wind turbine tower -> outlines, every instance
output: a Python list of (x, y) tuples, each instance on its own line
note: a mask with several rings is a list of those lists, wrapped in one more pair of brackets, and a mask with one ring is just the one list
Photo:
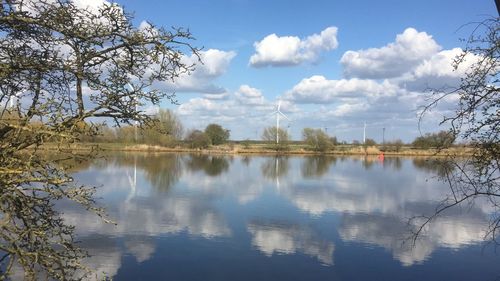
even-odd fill
[[(135, 95), (133, 98), (135, 106), (135, 111), (137, 114), (138, 106), (138, 98), (137, 93), (135, 88), (131, 83), (127, 83), (127, 84), (132, 91)], [(134, 123), (134, 142), (137, 143), (137, 134), (138, 120), (135, 120)]]
[(366, 122), (364, 122), (364, 126), (363, 137), (363, 144), (365, 144), (366, 140)]
[(284, 114), (280, 111), (281, 100), (278, 100), (277, 110), (274, 112), (272, 113), (276, 113), (276, 144), (279, 144), (279, 125), (280, 115), (281, 115), (285, 118), (290, 121), (290, 119)]

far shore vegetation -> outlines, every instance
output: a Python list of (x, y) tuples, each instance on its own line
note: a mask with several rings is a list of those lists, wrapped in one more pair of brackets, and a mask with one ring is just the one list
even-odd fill
[[(94, 134), (83, 134), (73, 143), (67, 144), (67, 148), (73, 150), (84, 150), (97, 149), (109, 151), (143, 151), (166, 152), (193, 152), (239, 154), (305, 154), (364, 155), (387, 155), (426, 156), (469, 155), (473, 152), (468, 144), (463, 143), (459, 144), (455, 143), (453, 137), (446, 131), (425, 134), (416, 138), (410, 143), (405, 143), (399, 139), (386, 141), (379, 143), (369, 137), (364, 141), (354, 140), (350, 142), (337, 140), (336, 136), (330, 136), (321, 129), (303, 128), (301, 140), (291, 140), (287, 132), (281, 128), (271, 127), (264, 128), (260, 140), (230, 140), (230, 131), (217, 124), (210, 124), (203, 129), (194, 129), (185, 131), (179, 118), (172, 110), (160, 109), (157, 114), (151, 117), (150, 122), (144, 125), (125, 124), (121, 126), (110, 127), (105, 124), (81, 123), (81, 129), (94, 131)], [(59, 144), (48, 141), (40, 149), (50, 150), (58, 148)], [(280, 141), (276, 144), (276, 136), (278, 132)]]

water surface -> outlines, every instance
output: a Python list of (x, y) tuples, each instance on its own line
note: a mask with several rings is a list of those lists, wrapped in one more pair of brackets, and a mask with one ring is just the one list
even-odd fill
[(93, 214), (63, 205), (66, 220), (76, 225), (79, 239), (92, 255), (86, 263), (97, 271), (97, 279), (106, 276), (119, 280), (494, 280), (498, 275), (499, 256), (482, 243), (491, 211), (486, 204), (453, 209), (428, 227), (414, 246), (408, 239), (412, 225), (408, 218), (431, 213), (448, 192), (446, 185), (435, 178), (441, 172), (434, 162), (421, 158), (387, 158), (381, 162), (377, 158), (335, 157), (275, 157), (215, 156), (180, 154), (117, 154), (98, 160), (75, 174), (76, 179), (84, 183), (99, 186), (98, 196), (116, 225), (104, 224)]

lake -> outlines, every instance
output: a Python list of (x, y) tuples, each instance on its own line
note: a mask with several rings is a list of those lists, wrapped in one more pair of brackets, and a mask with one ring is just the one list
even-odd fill
[(427, 227), (414, 246), (409, 229), (419, 223), (409, 218), (431, 213), (448, 192), (447, 185), (436, 178), (440, 171), (436, 161), (423, 158), (386, 158), (382, 161), (374, 157), (223, 156), (167, 154), (119, 153), (97, 160), (75, 173), (78, 182), (98, 186), (99, 204), (106, 207), (110, 218), (118, 224), (105, 224), (91, 213), (68, 206), (61, 206), (66, 220), (77, 226), (78, 239), (92, 256), (85, 263), (96, 270), (96, 279), (106, 276), (117, 280), (494, 280), (499, 274), (500, 259), (493, 246), (485, 246), (483, 239), (492, 209), (481, 203), (451, 210)]

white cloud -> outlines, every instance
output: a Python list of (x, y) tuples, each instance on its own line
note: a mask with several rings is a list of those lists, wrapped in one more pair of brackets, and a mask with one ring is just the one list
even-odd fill
[[(302, 79), (282, 96), (290, 102), (303, 105), (303, 111), (300, 122), (306, 126), (325, 126), (326, 122), (335, 122), (354, 127), (366, 120), (381, 127), (394, 127), (393, 136), (408, 141), (418, 133), (416, 129), (409, 132), (407, 128), (411, 126), (417, 127), (417, 116), (419, 107), (427, 103), (425, 92), (431, 89), (449, 89), (458, 86), (467, 71), (479, 58), (472, 54), (466, 54), (464, 62), (455, 70), (452, 62), (464, 51), (458, 48), (443, 51), (429, 34), (408, 27), (402, 34), (397, 35), (395, 41), (381, 48), (375, 48), (357, 51), (349, 51), (345, 53), (341, 60), (346, 78), (342, 79), (328, 79), (321, 75), (317, 75)], [(456, 106), (457, 99), (453, 95), (434, 109), (440, 117), (430, 122), (426, 121), (430, 129), (437, 130), (437, 119), (442, 120), (442, 116)], [(331, 123), (330, 127), (338, 127)], [(322, 105), (318, 110), (317, 105)]]
[[(181, 117), (186, 128), (192, 128), (201, 129), (210, 123), (216, 123), (220, 124), (231, 131), (231, 138), (236, 139), (245, 139), (249, 137), (259, 139), (263, 129), (264, 128), (275, 124), (275, 116), (270, 114), (275, 110), (276, 102), (268, 100), (260, 90), (247, 85), (241, 85), (238, 90), (220, 99), (203, 97), (192, 98), (182, 104), (178, 107), (177, 112)], [(290, 119), (294, 120), (294, 114), (299, 111), (296, 105), (289, 101), (283, 100), (281, 104), (281, 111), (285, 113)], [(282, 119), (284, 123), (289, 122)]]
[(407, 28), (402, 34), (398, 34), (395, 41), (381, 48), (374, 48), (356, 51), (348, 51), (341, 57), (341, 63), (344, 68), (344, 73), (346, 77), (352, 77), (376, 79), (397, 77), (411, 70), (418, 65), (424, 60), (430, 58), (440, 50), (441, 48), (434, 40), (431, 36), (424, 32), (419, 32), (413, 28)]
[(223, 88), (214, 84), (214, 80), (224, 74), (227, 70), (231, 61), (236, 55), (236, 53), (232, 51), (223, 51), (215, 49), (208, 49), (210, 50), (200, 52), (201, 63), (196, 55), (192, 55), (183, 57), (182, 62), (188, 65), (196, 65), (195, 70), (191, 73), (181, 74), (174, 82), (164, 81), (156, 84), (155, 87), (169, 91), (182, 92), (194, 92), (210, 94), (221, 94), (225, 92)]
[[(247, 85), (241, 85), (235, 93), (231, 94), (227, 93), (221, 94), (220, 99), (218, 95), (206, 95), (202, 98), (198, 97), (189, 99), (189, 100), (178, 107), (177, 112), (184, 118), (194, 117), (197, 121), (201, 117), (208, 118), (217, 118), (226, 117), (231, 119), (236, 118), (245, 119), (251, 116), (264, 116), (268, 110), (270, 113), (275, 105), (266, 99), (260, 90)], [(205, 121), (209, 122), (215, 120), (213, 119)]]
[(188, 102), (183, 104), (179, 106), (178, 110), (177, 110), (180, 115), (189, 116), (196, 115), (197, 117), (204, 116), (211, 116), (224, 114), (224, 113), (228, 108), (227, 103), (220, 103), (215, 100), (204, 98), (191, 98)]
[[(357, 138), (356, 127), (368, 120), (374, 131), (386, 127), (390, 137), (410, 141), (419, 134), (417, 117), (419, 106), (427, 104), (425, 91), (429, 89), (439, 89), (457, 86), (469, 67), (480, 58), (472, 54), (467, 54), (464, 61), (457, 70), (452, 65), (454, 59), (463, 52), (460, 48), (442, 50), (432, 36), (425, 32), (420, 32), (412, 28), (407, 28), (390, 43), (380, 48), (376, 48), (346, 52), (341, 60), (346, 77), (342, 79), (329, 79), (320, 74), (304, 78), (282, 94), (282, 110), (292, 114), (293, 125), (290, 132), (295, 139), (299, 137), (302, 127), (330, 127), (335, 134), (342, 139), (351, 140)], [(188, 83), (178, 82), (187, 88), (201, 87), (206, 94), (201, 98), (191, 99), (179, 108), (188, 127), (193, 126), (197, 127), (216, 122), (231, 129), (232, 136), (238, 139), (258, 138), (262, 128), (269, 126), (273, 117), (269, 114), (275, 106), (260, 90), (247, 85), (241, 85), (234, 93), (228, 93), (219, 87), (214, 86), (213, 81), (225, 71), (224, 67), (202, 68), (203, 75), (195, 74)], [(255, 44), (256, 50), (250, 61), (251, 66), (266, 66), (293, 65), (317, 60), (322, 50), (336, 48), (336, 28), (328, 28), (320, 34), (316, 34), (302, 39), (292, 36), (282, 37), (272, 34)], [(438, 130), (437, 124), (457, 103), (456, 97), (451, 97), (434, 109), (439, 117), (425, 121), (426, 131)], [(221, 57), (214, 56), (214, 60), (219, 61)], [(374, 128), (375, 124), (381, 128)]]
[(444, 50), (435, 54), (428, 59), (424, 60), (411, 71), (400, 78), (396, 79), (400, 84), (412, 90), (420, 91), (424, 91), (428, 89), (454, 88), (460, 86), (461, 78), (465, 76), (470, 67), (480, 59), (480, 57), (471, 53), (466, 54), (464, 60), (456, 69), (453, 67), (454, 61), (459, 55), (463, 54), (463, 50), (460, 48), (456, 48), (449, 50)]
[(357, 112), (363, 111), (369, 108), (369, 105), (366, 103), (357, 103), (353, 104), (345, 103), (339, 106), (332, 111), (331, 113), (334, 117), (338, 117), (350, 115)]
[(225, 92), (224, 93), (216, 94), (205, 94), (204, 93), (203, 98), (210, 100), (225, 100), (229, 97), (229, 93)]
[(337, 27), (328, 27), (319, 34), (314, 34), (302, 40), (296, 36), (286, 36), (280, 37), (275, 34), (271, 34), (265, 37), (262, 41), (254, 43), (256, 53), (250, 57), (250, 65), (255, 67), (276, 66), (291, 66), (300, 64), (304, 62), (316, 62), (323, 51), (329, 51), (337, 48), (338, 44), (337, 37)]
[(394, 96), (398, 90), (398, 87), (386, 80), (381, 83), (373, 80), (353, 79), (329, 80), (322, 76), (312, 76), (301, 81), (285, 94), (283, 98), (305, 104), (309, 103), (318, 104), (332, 103), (342, 101), (346, 99), (361, 98), (361, 97), (374, 98), (385, 96)]
[(247, 85), (242, 85), (239, 89), (235, 94), (236, 98), (240, 104), (249, 105), (264, 105), (266, 102), (264, 97), (261, 91), (255, 88), (253, 88)]
[(88, 9), (91, 11), (96, 12), (105, 5), (110, 5), (110, 2), (103, 0), (73, 0), (72, 2), (74, 3), (76, 7), (83, 9)]

